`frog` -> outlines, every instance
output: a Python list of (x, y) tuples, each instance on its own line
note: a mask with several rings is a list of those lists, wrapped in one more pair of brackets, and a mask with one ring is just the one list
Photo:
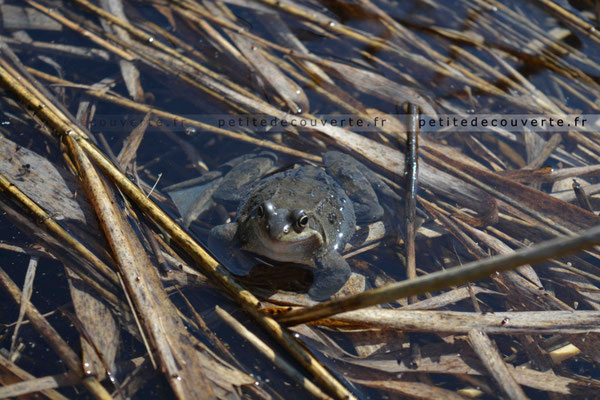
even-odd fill
[(398, 200), (399, 198), (375, 173), (353, 157), (338, 151), (328, 151), (322, 157), (323, 165), (297, 164), (290, 168), (269, 173), (276, 159), (272, 153), (263, 153), (255, 157), (245, 157), (231, 164), (232, 168), (223, 178), (213, 197), (216, 202), (224, 204), (238, 204), (235, 220), (212, 228), (208, 237), (208, 247), (231, 272), (238, 275), (247, 275), (253, 264), (246, 259), (251, 255), (257, 255), (281, 263), (290, 263), (303, 265), (313, 269), (314, 273), (313, 283), (308, 292), (309, 297), (317, 301), (326, 300), (343, 287), (351, 274), (351, 268), (341, 253), (353, 236), (358, 224), (364, 224), (380, 220), (385, 212), (379, 201), (378, 194)]

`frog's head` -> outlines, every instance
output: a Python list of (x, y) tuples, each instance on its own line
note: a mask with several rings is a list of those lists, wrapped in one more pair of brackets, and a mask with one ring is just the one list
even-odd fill
[(324, 237), (311, 214), (302, 209), (292, 209), (285, 207), (279, 207), (270, 200), (257, 205), (252, 214), (243, 226), (246, 244), (245, 249), (278, 261), (305, 263), (313, 258), (315, 254), (324, 244)]

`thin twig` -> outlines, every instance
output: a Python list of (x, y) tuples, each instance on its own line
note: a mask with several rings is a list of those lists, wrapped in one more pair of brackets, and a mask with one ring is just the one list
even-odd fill
[(494, 273), (512, 270), (524, 264), (533, 264), (547, 259), (575, 253), (582, 250), (591, 248), (596, 245), (600, 244), (600, 226), (596, 226), (578, 235), (553, 239), (529, 248), (520, 249), (510, 254), (493, 257), (437, 272), (411, 280), (407, 280), (395, 283), (338, 300), (326, 302), (309, 308), (292, 311), (279, 318), (281, 322), (290, 325), (295, 325), (316, 320), (340, 313), (370, 306), (387, 303), (395, 300), (429, 291), (433, 291), (485, 278)]

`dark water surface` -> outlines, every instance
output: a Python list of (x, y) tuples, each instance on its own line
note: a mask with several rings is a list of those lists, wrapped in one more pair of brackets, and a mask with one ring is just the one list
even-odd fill
[[(594, 120), (600, 106), (600, 38), (594, 2), (559, 2), (563, 14), (544, 6), (545, 1), (307, 1), (294, 4), (295, 14), (257, 2), (238, 0), (207, 6), (210, 13), (226, 18), (228, 8), (230, 23), (281, 47), (272, 48), (223, 29), (215, 21), (205, 20), (218, 34), (176, 10), (176, 3), (124, 1), (128, 20), (160, 41), (220, 75), (215, 81), (221, 86), (208, 91), (198, 88), (204, 74), (168, 55), (155, 64), (137, 54), (140, 92), (126, 86), (118, 58), (105, 49), (107, 59), (86, 57), (33, 47), (26, 41), (101, 50), (100, 46), (70, 29), (55, 30), (50, 23), (23, 21), (20, 28), (9, 12), (22, 12), (23, 1), (0, 0), (3, 17), (0, 34), (24, 65), (69, 82), (58, 84), (39, 79), (74, 116), (83, 101), (94, 102), (94, 116), (86, 126), (106, 153), (98, 134), (103, 134), (112, 152), (119, 155), (124, 141), (146, 114), (87, 94), (88, 86), (110, 79), (110, 92), (177, 116), (152, 119), (135, 156), (136, 178), (130, 163), (127, 172), (150, 188), (156, 184), (157, 202), (177, 219), (180, 213), (164, 189), (216, 169), (235, 157), (264, 150), (254, 139), (264, 140), (289, 150), (269, 150), (278, 156), (277, 167), (289, 166), (309, 155), (312, 163), (328, 149), (350, 153), (390, 181), (402, 196), (403, 171), (389, 167), (397, 151), (404, 153), (405, 102), (417, 102), (428, 121), (449, 116), (507, 119), (512, 115), (560, 116), (589, 116), (589, 126), (552, 131), (535, 128), (444, 127), (422, 132), (421, 140), (454, 160), (512, 179), (507, 187), (490, 180), (487, 184), (548, 216), (560, 227), (576, 232), (597, 224), (594, 216), (581, 210), (571, 188), (573, 177), (587, 190), (593, 212), (598, 213), (598, 172), (592, 168), (600, 163), (600, 142)], [(417, 382), (448, 391), (424, 395), (429, 398), (475, 387), (483, 398), (501, 398), (496, 381), (488, 376), (467, 380), (455, 375), (469, 372), (442, 373), (443, 366), (413, 373), (369, 362), (397, 355), (397, 366), (405, 362), (410, 342), (426, 349), (447, 340), (465, 342), (465, 334), (383, 332), (380, 343), (369, 334), (314, 328), (331, 341), (327, 357), (323, 349), (329, 342), (301, 336), (324, 364), (360, 398), (401, 398), (418, 395), (398, 387), (384, 389), (351, 382), (355, 380)], [(254, 379), (259, 390), (239, 389), (243, 397), (303, 398), (308, 395), (216, 316), (214, 307), (219, 304), (283, 355), (283, 351), (218, 289), (188, 287), (181, 290), (213, 332)], [(587, 274), (568, 279), (554, 270), (539, 268), (539, 276), (525, 275), (531, 284), (565, 304), (521, 300), (527, 296), (490, 279), (476, 284), (489, 293), (476, 295), (482, 311), (600, 310), (597, 275), (600, 266), (595, 252), (564, 260)], [(552, 238), (549, 228), (501, 202), (497, 221), (485, 220), (488, 196), (459, 181), (459, 186), (421, 176), (419, 194), (444, 214), (456, 216), (514, 249)], [(403, 244), (397, 244), (402, 224), (402, 204), (386, 204), (387, 235), (378, 246), (348, 260), (354, 271), (365, 275), (368, 288), (407, 278)], [(74, 312), (62, 263), (48, 258), (40, 259), (31, 300), (42, 313), (53, 312), (47, 319), (77, 352), (81, 349), (79, 333), (59, 308)], [(420, 206), (428, 233), (417, 236), (417, 275), (422, 275), (472, 261), (478, 257)], [(8, 91), (1, 91), (0, 96), (0, 134), (65, 168), (57, 142), (40, 133), (39, 125), (17, 106)], [(383, 147), (371, 152), (351, 135), (335, 136), (322, 129), (282, 129), (240, 125), (240, 115), (273, 121), (272, 109), (288, 118), (298, 117), (334, 120), (353, 118), (396, 121), (388, 125), (351, 130)], [(20, 329), (18, 366), (39, 378), (67, 371), (29, 324)], [(581, 354), (553, 366), (555, 375), (576, 380), (578, 389), (563, 395), (593, 398), (598, 382), (598, 354), (581, 344)], [(522, 335), (492, 335), (504, 360), (514, 366), (535, 364)], [(190, 225), (190, 231), (204, 244), (210, 229), (233, 216), (236, 207), (212, 206)], [(0, 350), (9, 349), (18, 307), (0, 290)], [(30, 257), (0, 248), (0, 267), (21, 287)], [(2, 212), (0, 216), (0, 241), (26, 247), (36, 243)], [(168, 398), (173, 396), (166, 380), (155, 372), (133, 398)], [(117, 363), (146, 355), (145, 347), (123, 329)], [(575, 340), (571, 335), (531, 334), (544, 355)], [(81, 17), (100, 27), (98, 19), (67, 1), (49, 7), (75, 21)], [(247, 136), (242, 140), (183, 121), (184, 117)], [(520, 382), (527, 396), (538, 399), (552, 398), (545, 388)], [(516, 181), (570, 203), (570, 207), (518, 189)], [(276, 35), (284, 31), (307, 50), (289, 54), (281, 49), (292, 46)], [(473, 302), (468, 297), (440, 309), (473, 312)], [(235, 84), (254, 96), (255, 108), (231, 94)], [(496, 255), (498, 249), (472, 235), (483, 254)], [(66, 388), (60, 392), (71, 398), (91, 398), (85, 390)], [(179, 292), (172, 290), (171, 299), (186, 314), (190, 313)], [(565, 175), (561, 182), (550, 173), (577, 167), (591, 167)], [(213, 346), (205, 334), (189, 328), (203, 343)], [(359, 347), (361, 339), (381, 348), (376, 350)], [(129, 371), (116, 370), (119, 381)], [(139, 52), (154, 57), (151, 47)], [(595, 331), (587, 343), (599, 341)], [(230, 53), (220, 40), (235, 48)], [(352, 363), (353, 359), (366, 360), (366, 364)], [(473, 200), (469, 190), (482, 196)], [(176, 39), (162, 36), (163, 29)], [(100, 245), (106, 245), (97, 231)]]

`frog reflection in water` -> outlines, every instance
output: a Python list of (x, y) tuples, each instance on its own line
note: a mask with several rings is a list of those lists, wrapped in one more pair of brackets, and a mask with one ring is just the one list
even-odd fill
[(218, 201), (240, 203), (235, 222), (217, 226), (212, 229), (209, 236), (209, 247), (233, 273), (244, 274), (249, 270), (240, 260), (231, 258), (237, 248), (280, 262), (298, 263), (316, 268), (313, 284), (308, 293), (314, 300), (323, 300), (337, 292), (349, 278), (351, 271), (341, 252), (355, 232), (356, 224), (376, 221), (382, 217), (383, 209), (379, 203), (374, 187), (394, 196), (393, 192), (370, 170), (350, 156), (337, 152), (326, 152), (323, 157), (324, 168), (304, 165), (268, 176), (254, 184), (257, 175), (263, 174), (273, 163), (272, 158), (264, 155), (244, 161), (234, 167), (225, 177), (220, 187), (212, 197)]

